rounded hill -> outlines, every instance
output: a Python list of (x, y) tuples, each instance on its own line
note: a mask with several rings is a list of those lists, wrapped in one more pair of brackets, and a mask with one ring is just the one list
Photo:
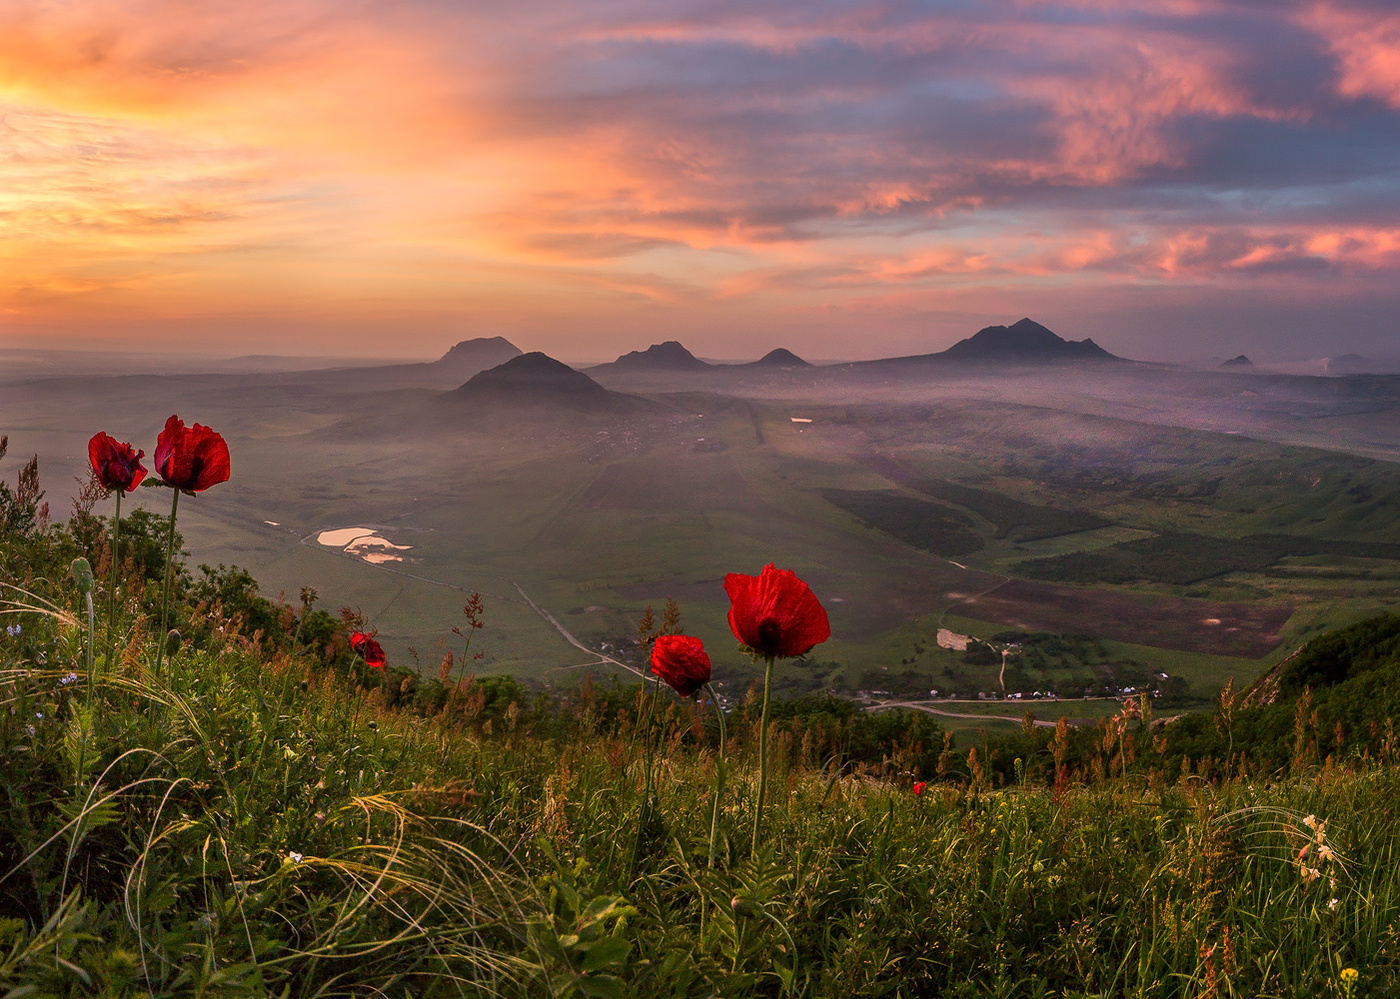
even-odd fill
[(1028, 318), (1024, 318), (1010, 326), (990, 326), (955, 344), (939, 355), (947, 359), (989, 361), (1050, 361), (1064, 359), (1116, 359), (1114, 355), (1100, 347), (1090, 338), (1079, 341), (1065, 340), (1046, 327)]
[(586, 375), (541, 352), (528, 352), (475, 375), (458, 388), (446, 394), (445, 399), (457, 402), (488, 403), (492, 405), (536, 407), (554, 405), (572, 408), (604, 408), (619, 397), (605, 389)]
[(633, 351), (623, 355), (609, 364), (598, 366), (617, 369), (640, 370), (687, 371), (707, 370), (713, 366), (696, 357), (678, 341), (666, 341), (659, 344), (655, 344), (642, 351)]
[(786, 348), (777, 348), (764, 355), (761, 359), (749, 363), (746, 367), (795, 368), (811, 367), (810, 363), (804, 360)]

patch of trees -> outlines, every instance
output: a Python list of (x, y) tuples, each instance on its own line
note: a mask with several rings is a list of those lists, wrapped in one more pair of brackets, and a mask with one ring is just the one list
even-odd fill
[(972, 520), (964, 514), (942, 504), (919, 499), (891, 490), (856, 490), (824, 489), (819, 492), (827, 501), (851, 514), (871, 527), (882, 531), (915, 548), (947, 557), (965, 556), (984, 548), (984, 543)]
[(921, 480), (911, 483), (912, 487), (929, 496), (963, 507), (995, 525), (995, 536), (1000, 539), (1015, 536), (1016, 540), (1029, 541), (1110, 526), (1111, 522), (1090, 513), (1029, 504), (991, 491), (974, 488), (942, 480)]
[(1321, 539), (1292, 535), (1249, 535), (1238, 539), (1170, 532), (1153, 537), (1126, 542), (1107, 549), (1018, 562), (1013, 568), (1016, 574), (1029, 578), (1068, 583), (1125, 583), (1139, 581), (1186, 585), (1235, 571), (1260, 571), (1289, 556), (1325, 555), (1400, 560), (1400, 544)]

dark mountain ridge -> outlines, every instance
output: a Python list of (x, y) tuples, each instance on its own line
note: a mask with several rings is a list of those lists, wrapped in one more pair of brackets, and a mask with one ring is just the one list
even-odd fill
[(739, 365), (746, 368), (775, 368), (779, 369), (796, 368), (809, 368), (813, 366), (786, 348), (776, 348), (768, 353), (758, 360)]
[(541, 352), (523, 353), (497, 366), (477, 373), (456, 389), (440, 397), (443, 401), (512, 409), (565, 408), (575, 410), (597, 410), (617, 408), (631, 402), (631, 397), (609, 391), (585, 374)]
[(1010, 326), (988, 326), (937, 355), (950, 360), (1010, 360), (1119, 359), (1088, 338), (1078, 341), (1065, 340), (1046, 327), (1028, 318), (1024, 318)]
[(1038, 365), (1088, 361), (1123, 361), (1088, 338), (1078, 341), (1066, 340), (1044, 326), (1028, 318), (1024, 318), (1009, 326), (988, 326), (941, 352), (850, 363), (841, 367), (850, 370), (867, 370), (896, 367), (901, 368), (948, 365), (954, 370), (969, 365)]
[(646, 350), (632, 351), (619, 357), (614, 361), (587, 369), (591, 371), (693, 371), (711, 370), (714, 366), (696, 357), (678, 341), (673, 340), (651, 345)]

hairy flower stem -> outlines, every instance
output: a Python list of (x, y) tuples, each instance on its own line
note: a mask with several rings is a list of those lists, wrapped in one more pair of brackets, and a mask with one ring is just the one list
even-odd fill
[(716, 857), (719, 821), (722, 797), (726, 776), (726, 745), (727, 739), (724, 715), (712, 685), (707, 682), (706, 687), (718, 719), (720, 737), (719, 750), (716, 759), (716, 782), (713, 805), (708, 858), (708, 866), (713, 869), (716, 865)]
[(169, 601), (171, 583), (173, 572), (173, 563), (176, 516), (180, 489), (174, 489), (167, 541), (167, 564), (163, 590), (161, 627), (158, 637), (158, 649), (155, 673), (160, 674), (168, 629)]
[(118, 576), (118, 548), (120, 532), (122, 490), (118, 489), (116, 493), (116, 509), (113, 523), (112, 546), (110, 555), (111, 563), (109, 585), (109, 600), (106, 643), (108, 664), (110, 665), (116, 654), (115, 629), (115, 601)]
[(751, 851), (756, 855), (758, 847), (765, 796), (768, 770), (768, 725), (771, 693), (771, 680), (775, 659), (774, 655), (766, 655), (766, 661), (760, 733), (760, 776), (756, 803), (754, 813), (752, 842)]
[[(629, 868), (629, 880), (635, 876), (642, 838), (650, 818), (653, 794), (653, 760), (651, 731), (656, 702), (658, 698), (656, 690), (647, 696), (644, 680), (642, 689), (647, 701), (646, 717), (639, 728), (643, 746), (644, 780), (643, 797), (633, 843)], [(654, 685), (659, 688), (659, 677)]]

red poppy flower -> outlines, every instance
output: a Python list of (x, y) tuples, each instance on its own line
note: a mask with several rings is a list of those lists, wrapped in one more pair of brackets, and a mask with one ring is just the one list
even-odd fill
[(96, 478), (109, 493), (115, 491), (132, 492), (149, 473), (140, 463), (145, 451), (135, 451), (129, 443), (120, 442), (104, 432), (99, 432), (90, 439), (88, 448), (91, 467)]
[(227, 445), (221, 435), (209, 428), (197, 423), (187, 429), (178, 416), (172, 415), (159, 435), (154, 457), (155, 469), (166, 485), (188, 493), (196, 493), (230, 479), (230, 457)]
[(698, 638), (682, 635), (661, 635), (656, 638), (651, 654), (651, 672), (674, 689), (683, 697), (689, 697), (701, 688), (711, 678), (711, 661)]
[(352, 649), (363, 657), (367, 665), (376, 668), (384, 668), (386, 664), (386, 656), (381, 646), (374, 637), (357, 631), (352, 634), (350, 641)]
[(926, 788), (926, 782), (920, 781), (914, 784), (912, 789), (915, 796), (920, 796)]
[(758, 577), (731, 573), (725, 577), (724, 587), (731, 600), (729, 619), (731, 630), (740, 642), (761, 655), (776, 657), (800, 656), (831, 636), (827, 613), (807, 585), (790, 570), (779, 570), (769, 563)]

